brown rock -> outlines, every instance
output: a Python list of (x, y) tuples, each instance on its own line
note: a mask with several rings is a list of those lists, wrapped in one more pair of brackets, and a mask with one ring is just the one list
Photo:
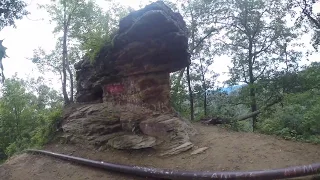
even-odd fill
[(148, 136), (134, 135), (123, 135), (114, 138), (108, 141), (108, 145), (116, 149), (141, 149), (148, 148), (152, 147), (156, 145), (156, 138)]
[(114, 138), (118, 136), (121, 136), (125, 134), (124, 132), (116, 132), (118, 133), (114, 133), (100, 136), (93, 137), (92, 136), (90, 140), (94, 142), (92, 143), (96, 146), (103, 146), (107, 144), (109, 140)]
[[(170, 114), (165, 114), (157, 117), (151, 118), (147, 120), (140, 123), (140, 128), (143, 133), (152, 136), (157, 137), (161, 139), (166, 139), (170, 136), (170, 139), (178, 139), (188, 141), (189, 139), (189, 134), (192, 135), (192, 131), (191, 133), (190, 128), (185, 122), (178, 118)], [(180, 136), (178, 137), (174, 138), (176, 137), (174, 136)]]
[[(113, 41), (114, 47), (111, 51), (109, 46), (104, 46), (93, 65), (87, 57), (75, 65), (76, 72), (77, 88), (76, 98), (78, 102), (96, 102), (102, 99), (104, 86), (108, 84), (121, 83), (125, 83), (123, 77), (128, 77), (128, 80), (135, 75), (151, 73), (161, 73), (168, 76), (170, 72), (173, 72), (185, 67), (190, 63), (190, 59), (188, 51), (188, 38), (186, 25), (181, 15), (174, 12), (162, 2), (158, 1), (149, 5), (142, 9), (131, 13), (120, 21), (120, 25), (119, 30)], [(161, 80), (161, 77), (156, 80)]]
[(106, 44), (101, 50), (92, 64), (87, 57), (75, 65), (76, 72), (77, 88), (76, 98), (77, 106), (69, 109), (62, 124), (63, 133), (72, 135), (70, 142), (88, 144), (100, 147), (108, 145), (117, 149), (139, 149), (152, 147), (161, 151), (168, 155), (175, 154), (189, 149), (193, 146), (189, 137), (194, 134), (194, 129), (180, 117), (175, 115), (170, 104), (170, 73), (185, 67), (190, 63), (188, 48), (188, 37), (186, 25), (181, 15), (174, 12), (162, 2), (158, 1), (149, 5), (142, 9), (131, 13), (120, 21), (119, 30), (113, 39), (113, 46)]

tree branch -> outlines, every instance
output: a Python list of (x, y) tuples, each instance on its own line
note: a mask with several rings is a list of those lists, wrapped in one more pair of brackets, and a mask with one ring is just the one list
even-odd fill
[(264, 111), (270, 107), (282, 101), (282, 97), (278, 97), (277, 99), (258, 110), (241, 116), (234, 118), (216, 118), (206, 119), (200, 120), (204, 123), (209, 124), (229, 124), (236, 121), (242, 121), (250, 118), (256, 116)]
[(244, 48), (242, 49), (247, 49), (249, 48), (243, 45), (239, 44), (237, 44), (227, 43), (220, 39), (214, 39), (217, 40), (223, 43), (228, 46), (239, 47)]
[[(276, 38), (274, 37), (275, 38), (271, 39), (269, 45), (265, 46), (267, 47), (263, 46), (259, 51), (253, 53), (253, 56), (256, 56), (261, 53), (266, 51), (266, 50), (270, 48), (270, 47), (273, 43)], [(266, 38), (263, 44), (266, 44), (266, 39), (268, 38)]]
[(267, 65), (266, 65), (259, 75), (255, 78), (254, 79), (255, 82), (259, 77), (261, 77), (267, 67)]
[(241, 63), (243, 70), (244, 82), (248, 84), (249, 82), (247, 80), (246, 71), (245, 70), (244, 63)]
[(210, 30), (207, 34), (208, 35), (206, 35), (200, 39), (198, 43), (191, 49), (191, 53), (193, 53), (193, 51), (199, 47), (204, 41), (205, 40), (214, 32), (219, 30), (216, 29), (214, 28)]

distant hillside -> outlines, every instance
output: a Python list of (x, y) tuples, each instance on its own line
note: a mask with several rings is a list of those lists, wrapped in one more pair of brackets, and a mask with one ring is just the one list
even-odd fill
[(230, 93), (233, 91), (237, 90), (246, 85), (234, 85), (236, 86), (231, 86), (223, 88), (219, 91), (224, 92), (225, 92), (229, 94)]
[[(228, 94), (229, 94), (234, 91), (240, 89), (240, 88), (245, 86), (245, 84), (241, 85), (237, 85), (225, 87), (220, 89), (219, 92), (224, 92)], [(208, 90), (208, 92), (207, 90), (208, 94), (212, 94), (217, 90)]]

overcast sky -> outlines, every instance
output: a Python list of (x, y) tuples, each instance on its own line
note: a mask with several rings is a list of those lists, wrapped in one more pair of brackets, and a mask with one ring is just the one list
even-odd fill
[[(16, 72), (19, 77), (23, 78), (30, 77), (36, 77), (40, 75), (37, 71), (35, 66), (27, 58), (32, 57), (34, 49), (41, 47), (46, 50), (49, 51), (53, 49), (55, 45), (56, 39), (52, 33), (54, 26), (50, 24), (48, 20), (49, 18), (47, 13), (43, 10), (38, 9), (37, 6), (38, 3), (47, 3), (51, 0), (25, 0), (28, 4), (27, 9), (31, 14), (21, 20), (16, 21), (16, 28), (11, 27), (7, 27), (3, 29), (0, 33), (0, 39), (4, 39), (3, 45), (8, 48), (7, 51), (8, 58), (3, 59), (4, 71), (6, 78), (12, 77)], [(213, 67), (214, 72), (221, 73), (229, 71), (227, 67), (230, 63), (227, 58), (220, 58), (215, 60)], [(144, 4), (150, 1), (148, 0), (118, 0), (123, 4), (133, 7), (134, 9), (138, 9), (140, 4)], [(320, 61), (320, 54), (315, 54), (309, 59), (312, 61)], [(104, 0), (96, 0), (98, 4), (103, 7), (107, 5)], [(308, 44), (310, 40), (310, 36), (306, 36), (303, 40)], [(226, 76), (222, 76), (218, 79), (221, 81), (226, 80)], [(55, 81), (53, 82), (58, 89), (60, 85)], [(311, 46), (307, 47), (311, 49)], [(47, 75), (47, 79), (48, 77), (51, 75)]]

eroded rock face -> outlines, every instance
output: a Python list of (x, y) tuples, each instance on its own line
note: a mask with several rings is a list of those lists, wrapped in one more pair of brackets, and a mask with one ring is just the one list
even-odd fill
[(186, 25), (180, 14), (174, 12), (160, 1), (151, 4), (140, 10), (133, 12), (119, 22), (119, 30), (113, 41), (114, 46), (111, 51), (106, 46), (92, 65), (86, 58), (75, 66), (76, 71), (77, 89), (76, 99), (78, 104), (85, 103), (72, 110), (73, 113), (66, 115), (63, 127), (65, 134), (69, 134), (68, 138), (75, 142), (86, 142), (98, 146), (103, 146), (107, 145), (119, 149), (130, 149), (153, 148), (161, 150), (165, 154), (175, 154), (191, 148), (192, 144), (189, 140), (189, 136), (194, 134), (194, 130), (184, 121), (178, 117), (174, 116), (172, 107), (170, 105), (170, 94), (169, 73), (179, 70), (189, 64), (188, 42)]
[(107, 84), (118, 83), (122, 83), (124, 77), (129, 77), (135, 75), (151, 73), (162, 73), (167, 74), (178, 70), (187, 66), (190, 62), (188, 50), (188, 42), (186, 25), (180, 14), (175, 13), (162, 2), (158, 1), (147, 6), (143, 9), (133, 12), (120, 21), (119, 30), (113, 41), (114, 47), (110, 54), (103, 52), (108, 51), (107, 48), (101, 52), (93, 65), (86, 59), (76, 64), (75, 68), (77, 71), (76, 75), (77, 85), (76, 101), (80, 102), (87, 102), (98, 101), (102, 99), (102, 86)]
[(103, 102), (105, 103), (87, 104), (82, 105), (72, 110), (74, 112), (67, 116), (63, 124), (63, 128), (64, 134), (69, 134), (69, 140), (76, 142), (74, 143), (85, 142), (99, 147), (107, 144), (112, 147), (118, 149), (139, 149), (152, 147), (162, 151), (166, 151), (185, 143), (189, 141), (189, 137), (195, 134), (195, 130), (185, 122), (170, 113), (164, 113), (137, 105), (131, 104), (129, 103), (121, 105), (110, 102)]

